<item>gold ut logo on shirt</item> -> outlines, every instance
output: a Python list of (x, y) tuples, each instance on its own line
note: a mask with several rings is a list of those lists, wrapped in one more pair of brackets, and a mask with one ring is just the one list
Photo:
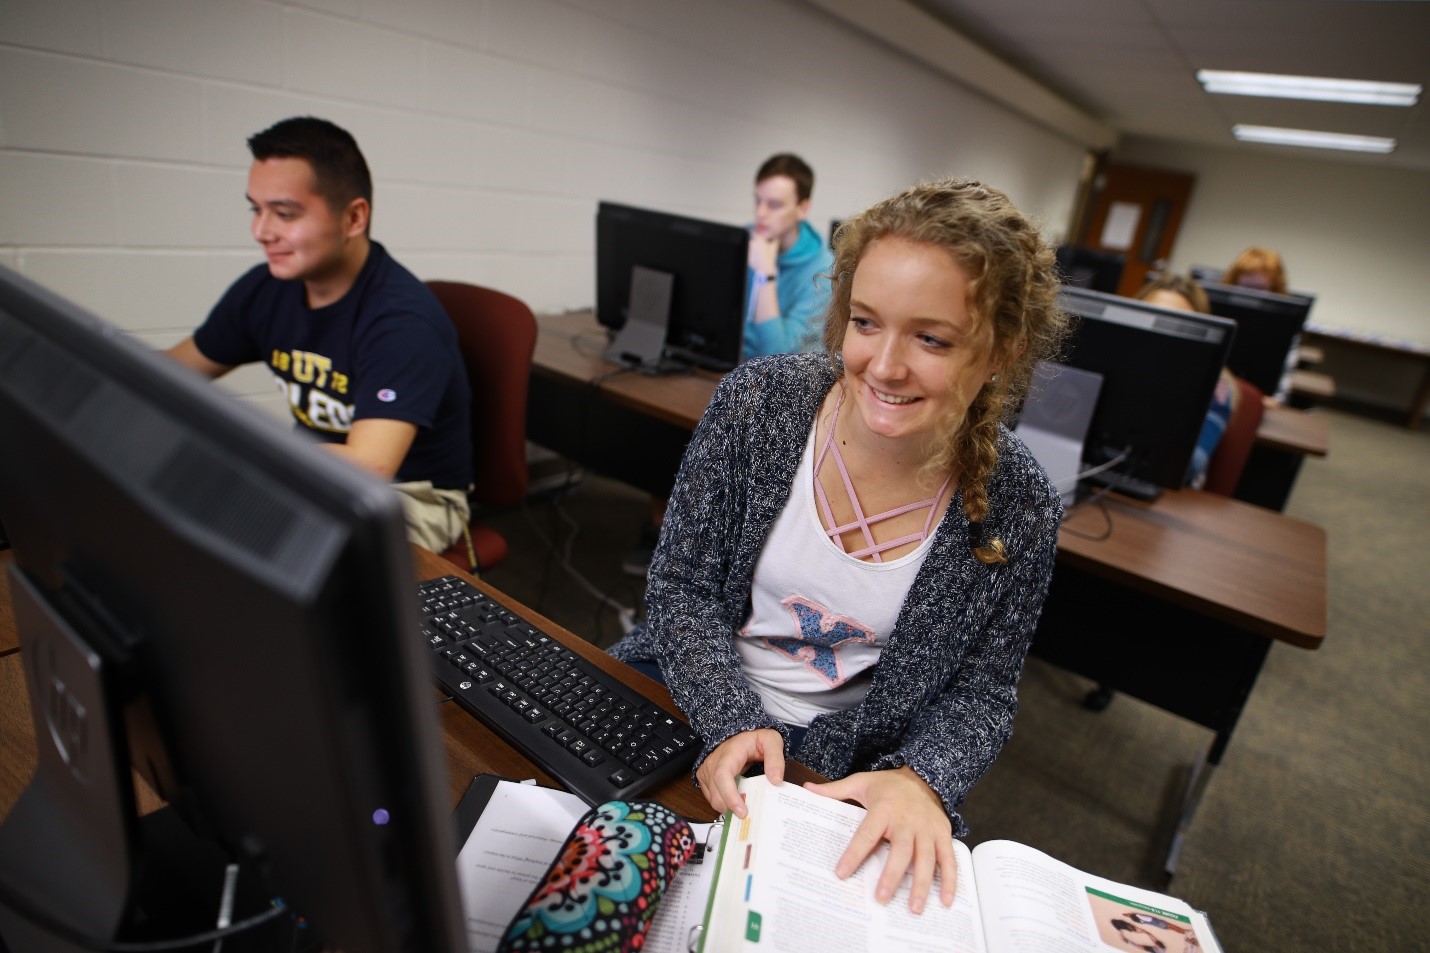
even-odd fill
[(269, 363), (295, 418), (307, 428), (328, 432), (345, 433), (350, 431), (355, 406), (339, 399), (348, 392), (349, 375), (332, 370), (332, 359), (320, 354), (295, 349), (291, 351), (273, 350)]

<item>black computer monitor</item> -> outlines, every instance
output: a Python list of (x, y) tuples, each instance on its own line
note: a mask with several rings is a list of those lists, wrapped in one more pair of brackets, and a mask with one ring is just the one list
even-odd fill
[(633, 268), (641, 267), (673, 276), (664, 356), (669, 361), (724, 371), (740, 363), (743, 339), (748, 248), (748, 233), (744, 228), (607, 202), (599, 202), (596, 223), (596, 317), (601, 324), (615, 331), (625, 325), (630, 302)]
[[(465, 950), (454, 863), (456, 855), (426, 650), (419, 642), (419, 608), (400, 504), (394, 492), (78, 308), (0, 267), (0, 514), (14, 550), (10, 582), (37, 742), (37, 773), (0, 828), (0, 934), (12, 950), (77, 950), (72, 936), (140, 942), (189, 935), (215, 926), (227, 864), (237, 864), (235, 923), (278, 904), (278, 917), (224, 942), (224, 950), (326, 947), (350, 952)], [(138, 818), (131, 766), (169, 805)]]
[(1102, 375), (1103, 382), (1087, 440), (1086, 463), (1098, 465), (1125, 451), (1128, 459), (1116, 469), (1128, 475), (1167, 488), (1181, 488), (1220, 373), (1235, 332), (1235, 323), (1218, 317), (1157, 307), (1137, 300), (1076, 288), (1063, 288), (1059, 301), (1075, 322), (1062, 359), (1065, 364)]
[(1056, 251), (1056, 258), (1062, 282), (1066, 285), (1114, 294), (1118, 292), (1126, 257), (1120, 253), (1077, 246), (1059, 245)]
[(1209, 282), (1199, 282), (1208, 298), (1212, 313), (1235, 321), (1237, 325), (1236, 339), (1227, 363), (1232, 373), (1256, 386), (1266, 395), (1275, 395), (1285, 372), (1289, 353), (1308, 318), (1315, 299), (1314, 295), (1299, 293), (1278, 294), (1273, 292)]

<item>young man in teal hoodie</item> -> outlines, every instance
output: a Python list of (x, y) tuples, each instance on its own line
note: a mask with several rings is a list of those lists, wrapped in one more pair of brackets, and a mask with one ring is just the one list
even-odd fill
[[(826, 277), (832, 266), (832, 254), (807, 220), (815, 174), (807, 163), (794, 154), (779, 153), (764, 161), (755, 175), (755, 219), (750, 234), (742, 359), (781, 353), (819, 350), (822, 318), (830, 296), (830, 284)], [(623, 570), (634, 575), (644, 575), (658, 538), (666, 500), (653, 497), (649, 521), (642, 527), (637, 544), (622, 560)]]
[(771, 157), (759, 167), (755, 179), (755, 218), (749, 243), (746, 321), (743, 339), (743, 358), (817, 349), (823, 312), (829, 300), (830, 284), (825, 277), (832, 266), (832, 253), (807, 220), (814, 179), (812, 168), (796, 155), (783, 153)]

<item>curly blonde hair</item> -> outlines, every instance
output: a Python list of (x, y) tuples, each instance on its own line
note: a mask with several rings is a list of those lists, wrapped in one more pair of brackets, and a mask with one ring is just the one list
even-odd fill
[(1277, 251), (1263, 246), (1251, 246), (1240, 253), (1222, 277), (1222, 284), (1237, 285), (1244, 274), (1265, 274), (1269, 282), (1268, 290), (1280, 294), (1287, 293), (1287, 280), (1284, 262)]
[(852, 277), (863, 255), (873, 243), (890, 237), (941, 248), (962, 268), (968, 280), (968, 308), (974, 324), (972, 339), (989, 349), (997, 373), (970, 402), (966, 413), (944, 419), (935, 435), (934, 452), (927, 466), (939, 472), (960, 472), (965, 513), (975, 528), (973, 554), (984, 563), (1005, 562), (1003, 541), (984, 538), (980, 528), (988, 512), (987, 485), (996, 467), (998, 430), (1009, 409), (1022, 404), (1036, 363), (1058, 354), (1069, 323), (1057, 303), (1058, 283), (1053, 250), (1041, 237), (1035, 223), (1023, 215), (1001, 191), (974, 181), (948, 179), (916, 185), (842, 222), (834, 238), (833, 291), (825, 321), (823, 344), (830, 355), (839, 356), (850, 320)]

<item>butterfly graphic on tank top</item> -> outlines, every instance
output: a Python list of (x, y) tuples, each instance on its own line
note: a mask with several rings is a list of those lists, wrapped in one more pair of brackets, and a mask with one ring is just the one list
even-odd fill
[(794, 595), (782, 600), (781, 604), (790, 611), (800, 630), (801, 638), (771, 637), (764, 640), (771, 646), (806, 664), (809, 668), (832, 686), (842, 685), (847, 679), (839, 653), (840, 647), (853, 643), (871, 644), (876, 640), (873, 630), (848, 617), (834, 613), (826, 607), (798, 595)]

